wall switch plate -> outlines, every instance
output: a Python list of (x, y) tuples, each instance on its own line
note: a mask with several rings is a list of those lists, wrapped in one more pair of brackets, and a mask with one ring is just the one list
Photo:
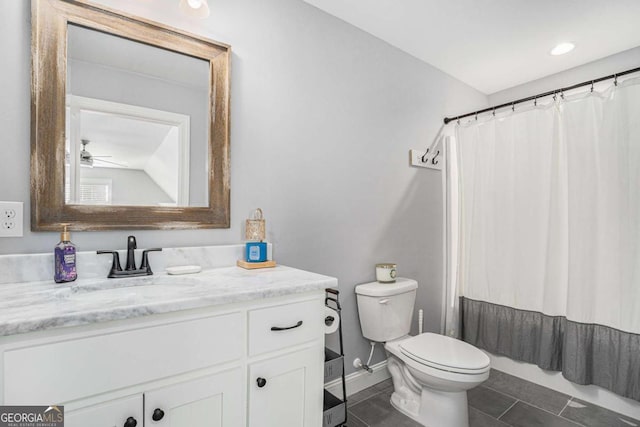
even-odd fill
[(0, 201), (0, 237), (23, 237), (23, 202), (6, 202)]
[(431, 153), (426, 154), (424, 149), (420, 150), (412, 149), (410, 151), (410, 165), (415, 167), (419, 167), (437, 170), (442, 170), (442, 166), (444, 163), (442, 152), (436, 149), (434, 155)]

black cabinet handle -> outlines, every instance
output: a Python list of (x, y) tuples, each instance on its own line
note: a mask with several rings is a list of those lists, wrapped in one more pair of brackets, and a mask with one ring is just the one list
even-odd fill
[(155, 421), (161, 421), (165, 414), (164, 411), (159, 408), (156, 408), (153, 413), (152, 416), (152, 420)]
[(265, 386), (267, 382), (266, 379), (260, 377), (260, 378), (257, 379), (257, 384), (259, 388), (261, 388)]
[(271, 327), (271, 331), (281, 331), (288, 330), (300, 327), (303, 323), (302, 319), (295, 324), (295, 325), (287, 327)]
[(128, 417), (123, 426), (124, 427), (136, 427), (137, 425), (137, 421), (136, 419), (132, 417)]

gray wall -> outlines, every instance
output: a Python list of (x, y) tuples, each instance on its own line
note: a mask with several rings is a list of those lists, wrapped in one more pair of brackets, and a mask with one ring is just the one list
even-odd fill
[[(274, 257), (279, 263), (338, 277), (342, 293), (348, 372), (354, 357), (366, 358), (370, 346), (361, 336), (353, 290), (356, 284), (374, 280), (374, 263), (397, 262), (400, 275), (417, 279), (420, 283), (418, 307), (425, 309), (426, 330), (439, 330), (442, 274), (442, 205), (440, 173), (408, 167), (408, 149), (427, 147), (437, 131), (444, 117), (487, 105), (487, 97), (438, 70), (345, 23), (299, 0), (210, 0), (212, 15), (207, 21), (191, 21), (178, 13), (177, 0), (157, 0), (145, 16), (232, 44), (231, 229), (192, 231), (135, 231), (140, 247), (173, 247), (236, 243), (242, 241), (244, 220), (256, 206), (263, 209), (267, 220), (268, 238), (274, 245)], [(0, 123), (3, 153), (0, 157), (0, 200), (25, 201), (26, 219), (29, 215), (29, 14), (27, 1), (4, 1), (0, 3), (0, 47), (6, 66), (1, 67)], [(50, 252), (58, 240), (58, 233), (31, 233), (27, 224), (24, 238), (0, 239), (0, 253)], [(81, 250), (124, 248), (127, 231), (73, 233), (72, 239)], [(108, 5), (138, 13), (150, 3), (125, 0), (101, 0)], [(384, 358), (381, 350), (373, 362)]]
[[(489, 101), (491, 105), (503, 103), (537, 94), (597, 78), (613, 74), (640, 66), (640, 46), (629, 50), (558, 73), (530, 82), (489, 95)], [(640, 73), (633, 75), (640, 76)]]

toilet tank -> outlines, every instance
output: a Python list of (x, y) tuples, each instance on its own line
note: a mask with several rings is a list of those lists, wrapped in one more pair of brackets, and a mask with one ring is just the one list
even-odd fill
[(393, 283), (383, 283), (375, 282), (363, 284), (356, 286), (357, 302), (358, 310), (362, 332), (364, 337), (371, 341), (380, 342), (387, 342), (401, 337), (409, 333), (414, 309), (417, 285), (415, 280), (399, 278)]

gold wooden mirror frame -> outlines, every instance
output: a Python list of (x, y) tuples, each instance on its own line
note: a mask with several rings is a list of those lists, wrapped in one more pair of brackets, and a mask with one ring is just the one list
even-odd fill
[[(31, 230), (36, 231), (61, 230), (61, 224), (69, 223), (72, 230), (161, 229), (229, 228), (230, 223), (229, 96), (229, 75), (230, 47), (189, 33), (137, 17), (129, 16), (84, 0), (32, 0), (32, 79), (31, 102)], [(208, 207), (105, 206), (65, 204), (64, 184), (66, 71), (67, 67), (67, 24), (74, 24), (209, 61), (209, 79), (208, 164)]]

